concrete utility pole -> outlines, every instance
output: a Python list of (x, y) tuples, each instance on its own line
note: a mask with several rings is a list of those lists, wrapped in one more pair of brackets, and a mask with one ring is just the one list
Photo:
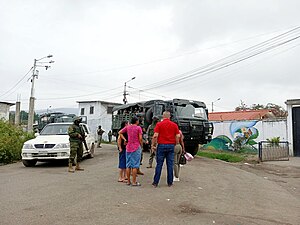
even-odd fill
[(126, 90), (127, 84), (129, 82), (135, 79), (137, 77), (132, 77), (132, 78), (124, 83), (124, 87), (123, 98), (123, 103), (126, 104), (127, 104), (127, 97), (126, 97), (128, 94)]
[(20, 104), (19, 98), (16, 103), (15, 119), (15, 126), (19, 126), (20, 124), (20, 108), (21, 102)]
[[(34, 106), (35, 102), (34, 91), (35, 78), (38, 78), (38, 70), (35, 69), (38, 67), (45, 67), (46, 69), (46, 70), (51, 67), (48, 65), (39, 65), (45, 63), (54, 63), (54, 61), (46, 62), (38, 62), (41, 60), (46, 58), (50, 58), (54, 56), (50, 55), (48, 55), (48, 56), (38, 59), (34, 59), (34, 63), (32, 76), (31, 81), (32, 82), (31, 89), (31, 93), (29, 101), (29, 105), (28, 122), (28, 126), (27, 128), (28, 132), (32, 132), (33, 131), (34, 115)], [(39, 64), (37, 63), (41, 63)]]
[(35, 101), (34, 94), (34, 89), (35, 79), (37, 76), (36, 72), (35, 74), (36, 68), (36, 64), (37, 60), (35, 59), (34, 58), (33, 75), (32, 73), (31, 84), (32, 82), (31, 89), (31, 93), (29, 101), (29, 105), (28, 122), (28, 129), (27, 127), (28, 132), (29, 132), (33, 131), (34, 115), (34, 99)]

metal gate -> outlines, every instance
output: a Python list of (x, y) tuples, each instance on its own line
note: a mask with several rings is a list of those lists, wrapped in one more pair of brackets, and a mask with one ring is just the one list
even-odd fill
[(277, 143), (271, 143), (267, 141), (262, 141), (260, 142), (259, 143), (259, 160), (262, 161), (268, 161), (285, 160), (289, 160), (289, 143), (287, 142), (282, 141)]

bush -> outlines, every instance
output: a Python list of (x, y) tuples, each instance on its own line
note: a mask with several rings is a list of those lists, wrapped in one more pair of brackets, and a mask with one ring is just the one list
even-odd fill
[(229, 153), (218, 152), (204, 151), (200, 151), (196, 154), (199, 156), (205, 157), (208, 158), (223, 160), (223, 161), (235, 163), (236, 162), (240, 162), (246, 159), (245, 158), (245, 157), (241, 155), (237, 154)]
[(16, 127), (2, 120), (0, 120), (0, 164), (4, 164), (11, 163), (13, 162), (21, 159), (21, 152), (24, 142), (30, 139), (34, 138), (34, 135), (23, 131), (20, 127)]

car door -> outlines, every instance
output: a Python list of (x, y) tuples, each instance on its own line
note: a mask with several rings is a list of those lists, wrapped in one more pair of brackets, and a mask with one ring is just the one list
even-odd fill
[(92, 143), (94, 143), (94, 139), (93, 136), (92, 136), (90, 131), (87, 125), (86, 124), (82, 124), (82, 127), (86, 135), (86, 142), (88, 147), (91, 148)]

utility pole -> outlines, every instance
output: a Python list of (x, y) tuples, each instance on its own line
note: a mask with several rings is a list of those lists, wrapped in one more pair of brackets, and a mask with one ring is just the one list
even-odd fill
[(123, 103), (126, 104), (127, 104), (127, 97), (126, 97), (128, 94), (126, 90), (127, 84), (129, 82), (135, 79), (137, 77), (132, 77), (132, 78), (124, 83), (123, 99)]
[(20, 124), (20, 105), (21, 105), (19, 96), (18, 95), (16, 104), (15, 119), (15, 126), (19, 126)]
[(52, 55), (48, 55), (48, 56), (38, 59), (34, 59), (33, 71), (31, 81), (32, 85), (31, 86), (31, 93), (29, 101), (29, 105), (28, 122), (27, 132), (31, 132), (33, 131), (34, 115), (34, 106), (35, 102), (34, 91), (35, 79), (38, 78), (38, 70), (35, 69), (38, 67), (45, 67), (46, 69), (46, 70), (51, 67), (48, 65), (43, 65), (41, 64), (48, 63), (54, 63), (54, 61), (46, 62), (39, 62), (40, 60), (53, 57)]
[(29, 106), (28, 121), (28, 126), (27, 128), (28, 132), (32, 132), (33, 131), (34, 115), (34, 100), (35, 102), (34, 93), (34, 89), (35, 79), (37, 76), (35, 72), (36, 70), (36, 64), (37, 60), (35, 59), (34, 58), (33, 74), (32, 73), (31, 84), (32, 82), (31, 89), (31, 93), (29, 102)]

